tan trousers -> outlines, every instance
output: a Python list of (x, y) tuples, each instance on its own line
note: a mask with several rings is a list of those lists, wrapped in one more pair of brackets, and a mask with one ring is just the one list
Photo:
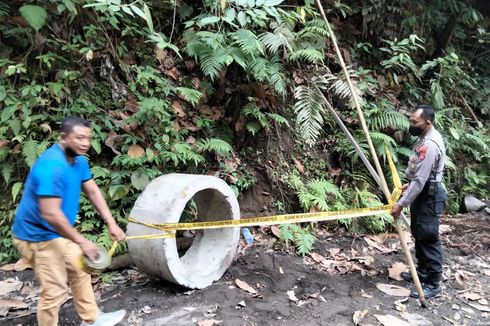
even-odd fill
[(97, 319), (99, 312), (96, 301), (91, 282), (91, 277), (79, 267), (79, 258), (82, 252), (79, 246), (70, 240), (63, 238), (59, 238), (43, 242), (30, 242), (17, 239), (14, 239), (14, 244), (25, 259), (34, 266), (36, 277), (40, 283), (40, 295), (37, 313), (38, 326), (53, 326), (58, 325), (58, 315), (60, 307), (66, 300), (68, 293), (68, 283), (72, 291), (73, 301), (76, 309), (81, 319), (88, 322), (92, 322)]

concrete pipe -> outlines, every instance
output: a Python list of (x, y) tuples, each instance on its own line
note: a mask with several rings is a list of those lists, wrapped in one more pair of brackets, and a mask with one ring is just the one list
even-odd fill
[[(137, 266), (144, 272), (153, 277), (164, 279), (189, 288), (205, 288), (221, 277), (230, 265), (235, 254), (240, 234), (239, 228), (225, 228), (221, 229), (198, 230), (189, 248), (181, 258), (179, 255), (175, 238), (134, 240), (128, 240), (129, 253)], [(130, 216), (142, 222), (158, 224), (179, 222), (187, 203), (193, 199), (197, 207), (198, 221), (206, 221), (232, 219), (240, 219), (240, 214), (238, 202), (230, 187), (222, 180), (213, 176), (181, 174), (170, 174), (156, 178), (150, 183), (138, 198), (131, 212)], [(163, 231), (132, 223), (128, 223), (127, 236), (157, 234)]]

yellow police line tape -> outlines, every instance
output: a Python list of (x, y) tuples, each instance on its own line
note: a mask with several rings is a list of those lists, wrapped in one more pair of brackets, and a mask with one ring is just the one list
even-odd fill
[(133, 217), (129, 217), (128, 222), (138, 224), (166, 232), (162, 234), (128, 236), (126, 240), (140, 239), (175, 238), (175, 232), (181, 230), (195, 230), (252, 226), (271, 225), (290, 223), (317, 222), (368, 216), (390, 213), (392, 206), (398, 199), (402, 193), (400, 180), (391, 156), (387, 148), (386, 150), (390, 168), (395, 188), (392, 194), (388, 205), (337, 211), (305, 213), (288, 214), (249, 218), (234, 220), (224, 220), (208, 221), (185, 223), (168, 223), (160, 224), (146, 223), (139, 221)]

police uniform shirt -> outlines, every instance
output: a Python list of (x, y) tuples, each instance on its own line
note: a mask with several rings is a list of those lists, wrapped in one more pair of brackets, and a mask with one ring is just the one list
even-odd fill
[(441, 183), (443, 173), (446, 149), (441, 134), (432, 125), (426, 135), (418, 139), (413, 148), (413, 154), (409, 160), (408, 166), (405, 172), (405, 177), (411, 182), (402, 197), (397, 204), (403, 207), (409, 206), (417, 197), (421, 192), (434, 170), (435, 172), (435, 180)]

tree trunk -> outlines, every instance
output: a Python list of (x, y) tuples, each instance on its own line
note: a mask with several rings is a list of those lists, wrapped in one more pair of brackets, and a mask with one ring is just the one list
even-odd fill
[(451, 38), (453, 32), (455, 28), (458, 21), (458, 17), (454, 14), (449, 17), (443, 30), (436, 37), (436, 48), (432, 56), (434, 58), (436, 58), (442, 56)]

